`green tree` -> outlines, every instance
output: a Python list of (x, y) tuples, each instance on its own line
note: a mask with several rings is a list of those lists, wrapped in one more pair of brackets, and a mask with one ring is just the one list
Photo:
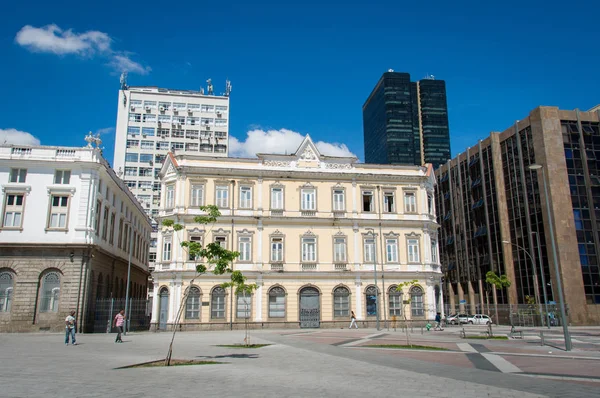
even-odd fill
[[(255, 289), (256, 285), (250, 285), (245, 283), (246, 279), (240, 271), (233, 271), (231, 266), (234, 260), (239, 256), (239, 252), (227, 250), (221, 246), (218, 242), (214, 242), (203, 245), (195, 241), (185, 241), (180, 238), (179, 233), (184, 229), (184, 225), (177, 223), (171, 219), (166, 219), (162, 221), (162, 226), (167, 229), (171, 229), (180, 242), (180, 246), (186, 251), (189, 257), (194, 259), (196, 273), (190, 281), (190, 285), (200, 276), (208, 272), (211, 272), (216, 275), (231, 274), (231, 281), (221, 285), (225, 287), (234, 286), (237, 291), (251, 292)], [(198, 224), (214, 226), (221, 214), (216, 206), (212, 205), (200, 206), (200, 208), (205, 214), (194, 217), (194, 222)], [(187, 299), (190, 289), (188, 288), (183, 295), (178, 312), (175, 319), (172, 338), (165, 361), (165, 366), (170, 366), (173, 345), (175, 337)]]
[(498, 276), (494, 271), (488, 271), (486, 274), (486, 282), (488, 285), (489, 289), (486, 289), (486, 301), (488, 305), (488, 313), (489, 311), (489, 295), (488, 290), (492, 289), (494, 300), (495, 311), (496, 319), (496, 324), (499, 324), (498, 311), (498, 307), (496, 291), (498, 289), (511, 287), (511, 281), (504, 275)]
[[(407, 344), (409, 346), (412, 348), (412, 344), (410, 338), (407, 321), (407, 313), (410, 309), (411, 300), (409, 295), (409, 300), (403, 300), (403, 309), (402, 313), (404, 320), (406, 334)], [(408, 281), (398, 284), (396, 290), (403, 293), (403, 287), (407, 287), (409, 292), (413, 286), (418, 284), (418, 280), (414, 280)]]

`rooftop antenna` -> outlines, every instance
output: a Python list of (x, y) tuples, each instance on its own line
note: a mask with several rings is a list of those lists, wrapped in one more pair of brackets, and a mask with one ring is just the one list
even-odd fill
[(213, 95), (213, 90), (212, 79), (209, 78), (206, 82), (207, 82), (207, 94), (209, 95)]
[(226, 81), (226, 85), (225, 96), (229, 96), (231, 92), (232, 88), (230, 80), (227, 79)]
[(127, 72), (125, 71), (124, 70), (120, 76), (120, 84), (121, 90), (126, 90), (127, 88)]

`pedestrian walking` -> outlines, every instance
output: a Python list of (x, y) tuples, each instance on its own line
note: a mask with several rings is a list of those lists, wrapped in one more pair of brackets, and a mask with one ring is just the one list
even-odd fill
[(351, 322), (349, 328), (350, 329), (351, 329), (353, 325), (354, 325), (357, 330), (358, 328), (356, 321), (356, 317), (353, 311), (351, 311)]
[(441, 315), (439, 312), (437, 313), (436, 314), (435, 320), (436, 324), (434, 330), (443, 330), (441, 324)]
[(66, 327), (65, 328), (65, 345), (67, 345), (68, 347), (69, 341), (69, 336), (71, 336), (71, 339), (72, 345), (77, 345), (76, 340), (75, 334), (76, 332), (76, 326), (75, 311), (71, 311), (69, 315), (66, 317), (65, 322)]
[(123, 326), (125, 318), (124, 314), (124, 310), (122, 310), (115, 316), (114, 321), (114, 325), (117, 329), (117, 333), (118, 333), (116, 338), (115, 343), (122, 343), (121, 335), (123, 332)]

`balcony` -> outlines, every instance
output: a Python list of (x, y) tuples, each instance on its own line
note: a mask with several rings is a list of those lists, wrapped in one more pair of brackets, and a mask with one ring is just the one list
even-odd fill
[(336, 218), (345, 218), (346, 216), (346, 212), (344, 211), (335, 211), (334, 209), (333, 213), (333, 217)]
[(302, 263), (301, 266), (301, 270), (304, 271), (316, 271), (317, 269), (317, 264), (315, 263)]
[(302, 210), (301, 212), (301, 216), (304, 217), (315, 217), (316, 215), (316, 211), (312, 210)]
[(337, 271), (348, 271), (348, 268), (346, 263), (337, 263), (335, 264), (334, 265), (334, 270)]
[(283, 216), (283, 212), (285, 211), (278, 209), (274, 209), (276, 210), (271, 210), (270, 212), (271, 216)]
[(283, 263), (271, 263), (271, 271), (283, 272), (284, 268), (283, 267)]

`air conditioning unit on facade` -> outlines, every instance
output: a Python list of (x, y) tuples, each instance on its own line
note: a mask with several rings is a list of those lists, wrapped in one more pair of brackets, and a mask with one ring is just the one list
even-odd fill
[(150, 111), (151, 109), (151, 107), (150, 106), (146, 106), (145, 109), (146, 111)]
[(135, 110), (135, 106), (133, 105), (131, 105), (130, 108), (131, 111), (134, 111)]
[(194, 111), (190, 108), (187, 109), (188, 113), (192, 113)]
[(161, 112), (164, 112), (165, 110), (165, 108), (166, 107), (162, 106), (159, 108)]
[(177, 112), (178, 110), (178, 108), (177, 107), (173, 107), (173, 112)]

